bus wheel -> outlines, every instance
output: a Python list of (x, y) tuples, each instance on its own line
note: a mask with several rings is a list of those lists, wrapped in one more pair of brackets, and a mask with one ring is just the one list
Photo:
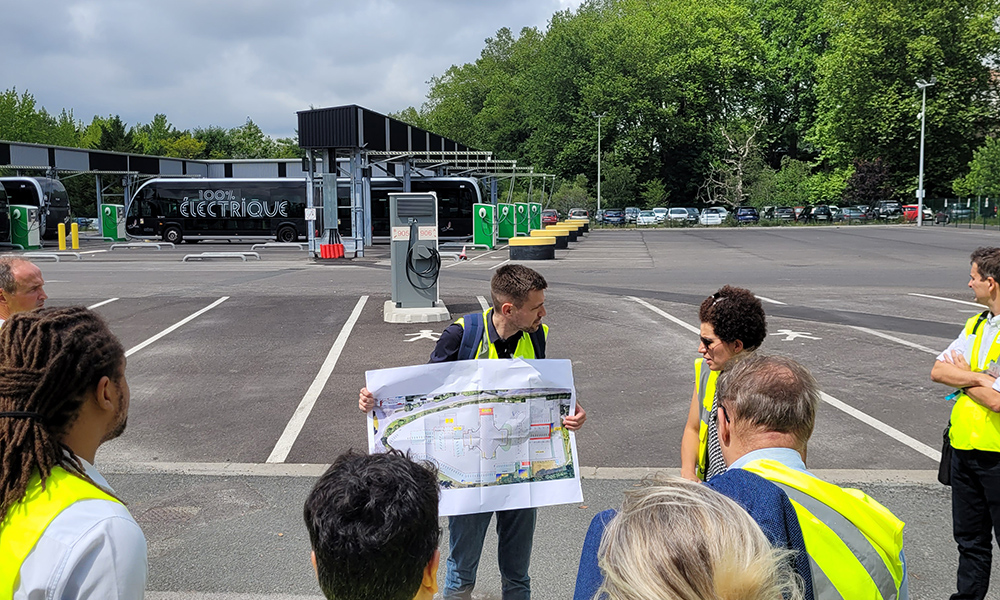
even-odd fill
[(297, 241), (298, 237), (298, 232), (294, 227), (286, 225), (278, 229), (276, 238), (278, 242), (287, 243), (291, 243)]
[(182, 234), (180, 229), (174, 226), (170, 226), (163, 231), (163, 240), (167, 242), (174, 243), (180, 243), (182, 240)]

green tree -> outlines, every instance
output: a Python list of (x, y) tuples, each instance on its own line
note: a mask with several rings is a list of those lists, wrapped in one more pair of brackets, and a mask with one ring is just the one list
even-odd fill
[(831, 24), (830, 50), (818, 59), (817, 81), (818, 113), (810, 138), (822, 151), (823, 158), (836, 168), (847, 168), (854, 159), (873, 160), (880, 157), (894, 168), (897, 185), (915, 187), (920, 129), (917, 117), (922, 99), (914, 82), (936, 76), (937, 85), (927, 90), (927, 139), (926, 182), (932, 194), (943, 194), (945, 185), (961, 173), (972, 156), (972, 150), (985, 132), (996, 129), (999, 117), (993, 102), (997, 97), (998, 79), (990, 73), (1000, 49), (1000, 35), (994, 23), (1000, 8), (997, 0), (881, 0), (877, 2), (840, 2), (828, 0), (826, 11)]
[(128, 153), (138, 152), (132, 132), (117, 114), (110, 117), (101, 124), (101, 133), (96, 148), (103, 150)]
[(571, 208), (586, 208), (589, 210), (597, 203), (588, 196), (587, 185), (587, 178), (583, 175), (578, 175), (572, 179), (562, 180), (556, 190), (552, 195), (549, 205), (545, 208), (553, 208), (558, 210), (562, 215), (566, 215)]
[(669, 192), (666, 188), (662, 180), (655, 179), (644, 182), (641, 186), (642, 190), (641, 195), (644, 207), (649, 209), (664, 206), (669, 196)]
[(206, 143), (193, 137), (189, 132), (186, 131), (171, 139), (165, 140), (162, 145), (163, 156), (190, 159), (203, 158), (206, 150)]
[(205, 144), (204, 158), (215, 159), (219, 159), (232, 157), (234, 149), (231, 131), (222, 127), (216, 126), (209, 126), (205, 128), (194, 128), (193, 137), (197, 140)]
[(157, 113), (149, 124), (137, 125), (133, 128), (133, 135), (136, 146), (139, 152), (149, 155), (164, 155), (166, 146), (169, 141), (178, 137), (180, 133), (167, 119), (166, 115)]
[(248, 117), (244, 125), (230, 130), (230, 136), (232, 151), (231, 157), (238, 159), (249, 159), (268, 158), (274, 153), (275, 147), (274, 141), (263, 133), (261, 129)]
[(968, 165), (970, 172), (953, 182), (953, 191), (960, 196), (967, 197), (984, 195), (995, 198), (1000, 197), (1000, 139), (992, 137), (986, 139), (983, 145), (975, 150), (972, 161)]

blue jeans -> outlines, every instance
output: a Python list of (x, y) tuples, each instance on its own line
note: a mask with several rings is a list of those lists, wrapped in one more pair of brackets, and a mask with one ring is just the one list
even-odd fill
[[(530, 578), (528, 573), (537, 509), (531, 508), (497, 512), (498, 560), (502, 583), (502, 600), (528, 600), (530, 596)], [(447, 571), (443, 593), (445, 600), (470, 598), (475, 584), (477, 571), (487, 529), (494, 513), (479, 513), (449, 517), (450, 551), (447, 563)]]

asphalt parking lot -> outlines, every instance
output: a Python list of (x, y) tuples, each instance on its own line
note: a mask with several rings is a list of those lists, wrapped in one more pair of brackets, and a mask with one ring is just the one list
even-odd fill
[[(725, 283), (748, 287), (762, 298), (769, 319), (764, 351), (794, 356), (813, 371), (826, 394), (809, 449), (808, 466), (823, 477), (860, 486), (907, 520), (906, 539), (912, 598), (941, 597), (951, 592), (957, 555), (951, 538), (949, 491), (934, 481), (942, 430), (950, 410), (945, 390), (928, 379), (933, 357), (955, 337), (966, 318), (977, 311), (967, 290), (969, 254), (976, 246), (1000, 244), (998, 232), (910, 226), (595, 231), (551, 261), (532, 263), (548, 280), (549, 357), (572, 358), (579, 400), (590, 417), (576, 439), (584, 472), (584, 504), (541, 509), (532, 568), (536, 598), (570, 598), (582, 537), (593, 514), (620, 503), (621, 493), (649, 471), (677, 472), (679, 443), (692, 392), (698, 303)], [(317, 596), (300, 509), (313, 480), (341, 451), (367, 448), (364, 418), (355, 405), (365, 370), (424, 363), (443, 324), (387, 324), (381, 310), (391, 291), (387, 246), (373, 248), (363, 258), (319, 263), (292, 249), (261, 250), (261, 261), (215, 260), (180, 262), (185, 253), (249, 248), (236, 244), (106, 252), (103, 244), (89, 243), (81, 261), (41, 262), (50, 305), (96, 305), (129, 351), (127, 375), (133, 393), (127, 432), (98, 453), (98, 465), (129, 504), (150, 540), (150, 598)], [(444, 263), (440, 294), (454, 318), (482, 308), (492, 271), (508, 257), (505, 251), (470, 253), (470, 261)], [(495, 558), (484, 556), (480, 575), (483, 598), (500, 597)]]

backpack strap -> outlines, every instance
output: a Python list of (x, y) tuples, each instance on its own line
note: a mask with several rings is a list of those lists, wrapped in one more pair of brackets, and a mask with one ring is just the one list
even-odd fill
[(485, 329), (485, 322), (482, 313), (473, 313), (464, 316), (463, 333), (457, 357), (458, 360), (471, 360), (477, 358), (477, 351)]
[(988, 318), (990, 313), (989, 308), (980, 314), (973, 329), (972, 334), (975, 335), (981, 323)]

